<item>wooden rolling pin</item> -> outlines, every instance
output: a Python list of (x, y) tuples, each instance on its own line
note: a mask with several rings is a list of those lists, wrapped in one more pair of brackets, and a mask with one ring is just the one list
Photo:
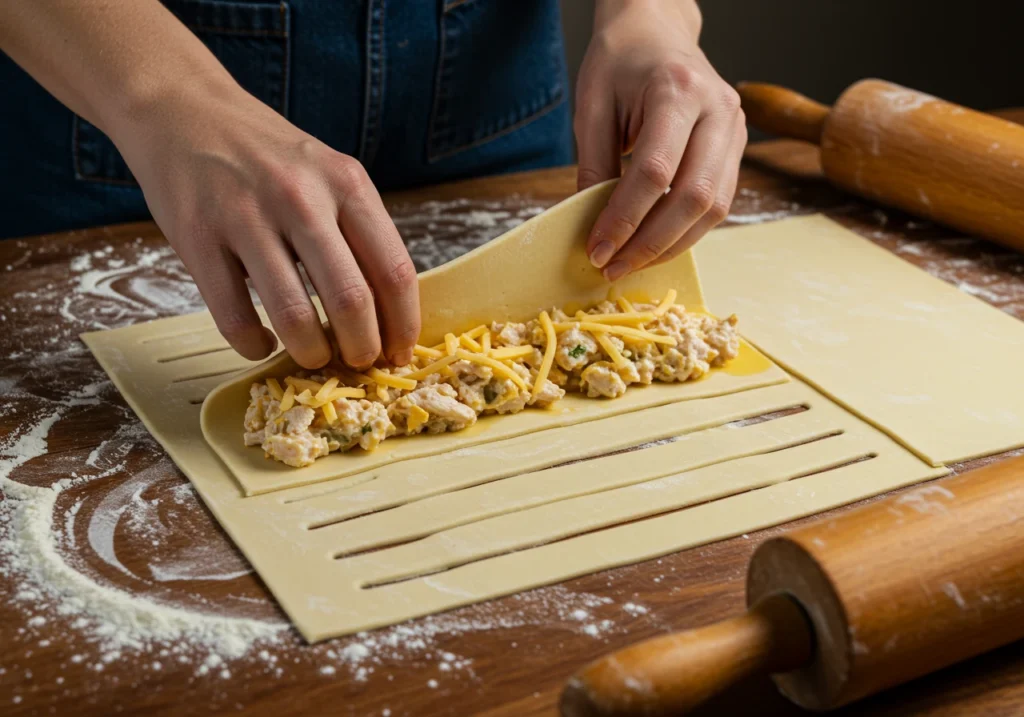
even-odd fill
[(820, 144), (823, 172), (832, 183), (849, 192), (992, 240), (1024, 252), (1024, 126), (975, 111), (881, 80), (865, 80), (848, 87), (831, 109), (780, 86), (743, 82), (737, 87), (749, 124), (765, 132)]
[(769, 672), (782, 692), (800, 706), (818, 711), (834, 708), (1024, 637), (1024, 458), (1017, 458), (922, 486), (764, 542), (753, 555), (747, 574), (747, 614), (715, 625), (647, 640), (595, 661), (572, 677), (562, 695), (561, 710), (566, 717), (680, 715), (743, 678)]

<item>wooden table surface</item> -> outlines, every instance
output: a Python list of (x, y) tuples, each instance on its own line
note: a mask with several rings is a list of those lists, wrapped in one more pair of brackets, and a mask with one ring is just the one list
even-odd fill
[[(598, 654), (668, 630), (697, 626), (735, 614), (742, 609), (745, 566), (755, 546), (777, 528), (372, 633), (307, 647), (284, 623), (285, 618), (167, 457), (149, 437), (76, 337), (81, 331), (133, 323), (203, 308), (194, 287), (153, 224), (136, 224), (0, 243), (0, 476), (30, 486), (64, 486), (27, 499), (6, 482), (0, 521), (0, 715), (214, 714), (465, 715), (553, 715), (564, 678)], [(815, 150), (797, 143), (775, 142), (751, 147), (730, 222), (745, 223), (821, 211), (943, 279), (1024, 319), (1024, 257), (840, 194), (819, 180)], [(459, 254), (573, 192), (574, 172), (569, 168), (463, 182), (385, 198), (421, 269)], [(1018, 643), (846, 709), (841, 715), (1020, 715), (1024, 711), (1024, 646)], [(171, 606), (201, 617), (213, 630), (218, 620), (249, 617), (280, 626), (273, 639), (255, 644), (239, 657), (226, 657), (202, 630), (128, 646), (104, 616), (110, 596), (123, 600), (125, 614), (147, 616)], [(800, 715), (764, 679), (752, 682), (701, 711), (707, 715)]]

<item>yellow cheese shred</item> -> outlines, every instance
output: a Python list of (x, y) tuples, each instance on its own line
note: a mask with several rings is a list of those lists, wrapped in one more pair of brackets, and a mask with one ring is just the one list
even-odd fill
[(493, 358), (501, 360), (513, 360), (530, 356), (533, 354), (533, 345), (529, 346), (523, 346), (507, 347), (492, 349), (489, 354)]
[(469, 350), (479, 353), (483, 350), (480, 344), (472, 338), (465, 334), (464, 334), (459, 337), (459, 344)]
[(450, 364), (458, 360), (458, 357), (454, 355), (447, 355), (423, 368), (405, 375), (404, 378), (416, 381), (421, 381), (434, 373), (440, 372), (444, 368)]
[(266, 383), (271, 397), (279, 401), (283, 398), (283, 390), (280, 384), (276, 378), (267, 378)]
[(366, 392), (364, 388), (339, 387), (332, 390), (325, 398), (325, 402), (332, 402), (343, 398), (350, 399), (360, 399), (366, 397)]
[(533, 396), (540, 395), (539, 394), (548, 376), (553, 363), (556, 351), (557, 336), (550, 317), (546, 311), (542, 311), (539, 317), (539, 322), (545, 334), (546, 340), (544, 355), (533, 386)]
[(592, 315), (580, 311), (575, 316), (576, 320), (583, 322), (586, 321), (603, 324), (624, 325), (641, 325), (654, 320), (656, 317), (653, 312), (629, 312), (614, 314)]
[(635, 313), (635, 310), (632, 304), (628, 299), (623, 296), (619, 296), (614, 300), (624, 313)]
[(413, 350), (415, 356), (427, 359), (436, 359), (441, 358), (444, 354), (442, 351), (437, 349), (423, 346), (416, 344)]
[(289, 376), (284, 379), (286, 384), (295, 388), (299, 392), (306, 390), (309, 390), (312, 394), (317, 392), (321, 389), (321, 384), (311, 380)]
[(413, 433), (417, 432), (419, 428), (429, 420), (429, 414), (426, 410), (414, 404), (409, 407), (407, 424), (409, 433)]
[(467, 337), (474, 340), (479, 338), (485, 333), (489, 330), (487, 326), (482, 324), (476, 327), (470, 331), (465, 333)]
[(294, 405), (295, 389), (294, 385), (289, 384), (282, 396), (280, 403), (280, 411), (283, 413), (291, 409)]
[(674, 289), (670, 289), (654, 311), (654, 314), (658, 317), (664, 316), (670, 307), (674, 304), (677, 297), (677, 291)]
[(480, 340), (481, 352), (487, 354), (491, 351), (491, 334), (489, 330), (487, 330), (481, 335)]
[(656, 334), (642, 330), (629, 327), (611, 325), (599, 324), (591, 322), (579, 322), (578, 325), (581, 330), (589, 331), (592, 333), (605, 332), (625, 337), (671, 346), (676, 346), (676, 340), (672, 337)]
[(449, 333), (445, 335), (445, 351), (449, 356), (454, 355), (458, 348), (459, 342), (453, 333)]
[(595, 333), (594, 335), (597, 342), (609, 356), (617, 368), (623, 368), (630, 363), (621, 353), (615, 345), (609, 338), (607, 333)]
[(339, 378), (335, 377), (327, 380), (315, 395), (316, 400), (322, 402), (326, 402), (330, 393), (339, 385)]
[(410, 391), (416, 389), (416, 381), (407, 377), (388, 374), (375, 367), (368, 371), (369, 378), (379, 385)]
[(490, 357), (479, 354), (475, 354), (461, 349), (455, 354), (459, 359), (474, 362), (489, 367), (497, 375), (512, 381), (521, 389), (525, 391), (529, 390), (529, 387), (520, 375), (503, 363)]
[(323, 405), (322, 410), (327, 421), (328, 425), (334, 425), (338, 420), (337, 412), (333, 403), (329, 401)]

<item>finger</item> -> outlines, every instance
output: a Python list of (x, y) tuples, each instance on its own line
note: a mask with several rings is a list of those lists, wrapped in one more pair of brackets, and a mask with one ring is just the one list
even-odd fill
[(696, 244), (699, 240), (728, 216), (737, 189), (740, 164), (746, 144), (747, 132), (744, 121), (740, 118), (734, 142), (730, 148), (725, 179), (720, 186), (713, 209), (706, 214), (685, 233), (677, 242), (654, 261), (651, 265), (661, 264), (670, 261)]
[(394, 365), (405, 365), (412, 360), (413, 350), (420, 333), (420, 316), (418, 286), (415, 267), (401, 238), (368, 175), (358, 162), (351, 160), (345, 164), (338, 179), (341, 198), (338, 209), (339, 221), (352, 253), (372, 289), (383, 324), (381, 336), (386, 359)]
[(307, 222), (291, 232), (290, 238), (315, 288), (330, 322), (331, 329), (338, 343), (342, 359), (353, 368), (361, 369), (369, 367), (380, 354), (381, 344), (373, 295), (346, 241), (332, 216), (327, 215), (318, 228)]
[(614, 104), (609, 97), (595, 98), (593, 92), (581, 93), (574, 119), (574, 132), (577, 144), (578, 160), (578, 190), (580, 191), (604, 181), (621, 176), (621, 144)]
[(595, 266), (605, 267), (633, 235), (655, 203), (663, 197), (677, 171), (699, 111), (696, 102), (681, 104), (677, 92), (653, 91), (650, 102), (645, 103), (644, 120), (638, 135), (632, 159), (621, 181), (613, 192), (608, 205), (599, 216), (588, 240), (588, 252)]
[(294, 359), (305, 368), (312, 369), (324, 366), (331, 359), (331, 349), (323, 330), (319, 316), (308, 294), (298, 271), (294, 258), (284, 242), (278, 235), (262, 227), (254, 227), (246, 231), (246, 240), (237, 244), (240, 257), (261, 299), (276, 333)]
[(212, 315), (220, 333), (237, 352), (245, 358), (254, 361), (262, 360), (271, 354), (277, 345), (277, 338), (262, 323), (250, 297), (243, 269), (238, 260), (226, 246), (218, 245), (213, 248), (212, 255), (192, 260), (183, 259)]
[(735, 116), (719, 113), (704, 116), (694, 129), (671, 190), (662, 202), (651, 211), (640, 228), (629, 240), (605, 270), (606, 279), (616, 280), (649, 264), (670, 248), (699, 221), (710, 212), (711, 227), (725, 217), (715, 216), (717, 208), (715, 203), (725, 172), (735, 132)]

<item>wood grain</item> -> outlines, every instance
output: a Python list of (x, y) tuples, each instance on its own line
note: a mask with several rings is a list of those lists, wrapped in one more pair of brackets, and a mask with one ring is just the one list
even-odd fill
[[(275, 664), (253, 653), (229, 664), (231, 679), (197, 674), (198, 655), (185, 654), (190, 663), (159, 657), (177, 646), (158, 642), (92, 670), (102, 660), (89, 634), (49, 610), (42, 626), (29, 627), (30, 602), (0, 599), (0, 714), (13, 715), (146, 713), (151, 715), (260, 714), (420, 715), (517, 717), (554, 714), (564, 679), (600, 654), (672, 630), (708, 624), (743, 612), (745, 567), (755, 546), (781, 529), (773, 529), (647, 562), (414, 622), (411, 627), (431, 636), (424, 650), (382, 649), (364, 664), (374, 670), (362, 675), (329, 658), (324, 650), (342, 651), (359, 638), (308, 647), (291, 632), (267, 649)], [(49, 433), (49, 452), (14, 471), (14, 480), (44, 486), (71, 475), (110, 473), (62, 492), (54, 512), (60, 525), (68, 509), (79, 504), (75, 546), (63, 540), (59, 551), (90, 579), (186, 609), (271, 620), (283, 619), (262, 584), (251, 573), (229, 580), (153, 581), (148, 571), (170, 555), (203, 547), (226, 561), (233, 553), (229, 541), (188, 491), (183, 477), (139, 431), (138, 423), (77, 340), (76, 335), (100, 322), (112, 326), (193, 310), (200, 302), (154, 225), (142, 223), (0, 243), (1, 384), (0, 434), (14, 436), (73, 391), (100, 381), (96, 403), (65, 409)], [(816, 179), (794, 179), (751, 162), (743, 168), (733, 218), (740, 221), (822, 211), (890, 250), (1024, 318), (1024, 259), (995, 246), (855, 200)], [(459, 183), (390, 196), (386, 199), (407, 242), (460, 243), (468, 234), (489, 231), (470, 222), (447, 221), (448, 215), (470, 217), (474, 210), (551, 204), (575, 190), (575, 171), (566, 168)], [(839, 715), (1012, 715), (1024, 711), (1024, 646), (1011, 646), (845, 709)], [(167, 523), (166, 535), (149, 538), (122, 520), (114, 537), (117, 556), (130, 575), (108, 564), (89, 546), (88, 520), (115, 488), (141, 476), (140, 499), (161, 501), (153, 507)], [(753, 680), (699, 712), (708, 715), (797, 715), (803, 713), (782, 699), (767, 680)], [(99, 281), (109, 292), (83, 286), (87, 273), (72, 265), (88, 252), (105, 256), (91, 260), (108, 273), (108, 260), (137, 261), (142, 252), (152, 252), (151, 265)], [(592, 637), (563, 608), (577, 605), (584, 595), (596, 598), (587, 609), (591, 621), (610, 620), (613, 626)], [(815, 162), (813, 151), (795, 159), (792, 146), (762, 150), (760, 160)], [(0, 596), (15, 594), (20, 577), (0, 568)], [(442, 652), (454, 652), (467, 667), (449, 672), (438, 669)], [(126, 451), (89, 467), (88, 458), (106, 442), (102, 457), (121, 445)], [(626, 602), (645, 606), (647, 614), (625, 613)], [(339, 665), (334, 675), (320, 672), (326, 663)], [(157, 292), (165, 300), (157, 306), (146, 299)]]

